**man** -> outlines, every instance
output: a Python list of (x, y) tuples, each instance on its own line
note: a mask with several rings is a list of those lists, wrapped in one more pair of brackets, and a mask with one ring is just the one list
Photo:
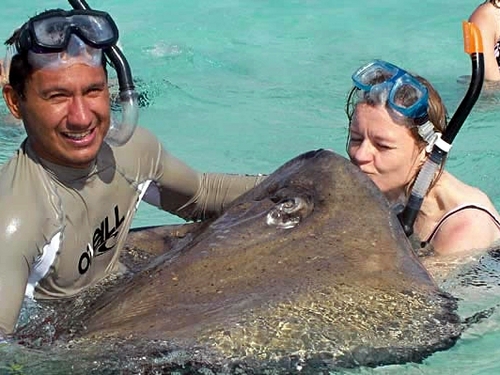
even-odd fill
[[(123, 123), (113, 124), (110, 132), (110, 106), (105, 59), (102, 51), (113, 47), (118, 37), (117, 27), (107, 13), (89, 10), (76, 11), (48, 10), (30, 19), (6, 42), (18, 48), (10, 63), (9, 81), (3, 88), (4, 99), (12, 114), (23, 121), (27, 136), (17, 153), (0, 171), (0, 335), (5, 338), (14, 331), (24, 296), (50, 299), (71, 296), (100, 280), (117, 268), (119, 255), (138, 204), (142, 198), (167, 211), (189, 220), (200, 220), (220, 214), (227, 203), (257, 184), (264, 177), (217, 174), (200, 174), (166, 152), (155, 137), (144, 129), (135, 128), (136, 103), (133, 94), (123, 101)], [(120, 74), (119, 61), (113, 61), (121, 80), (125, 80)]]

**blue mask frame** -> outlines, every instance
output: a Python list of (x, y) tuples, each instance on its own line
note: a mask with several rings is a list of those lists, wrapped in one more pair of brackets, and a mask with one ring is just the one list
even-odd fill
[[(387, 100), (390, 107), (406, 117), (414, 119), (421, 119), (427, 117), (428, 101), (428, 91), (427, 87), (406, 71), (388, 62), (381, 60), (375, 60), (361, 67), (351, 76), (355, 87), (365, 92), (372, 92), (372, 90), (388, 90)], [(406, 92), (411, 90), (415, 99), (413, 103), (405, 104), (401, 104), (400, 96), (404, 87)]]

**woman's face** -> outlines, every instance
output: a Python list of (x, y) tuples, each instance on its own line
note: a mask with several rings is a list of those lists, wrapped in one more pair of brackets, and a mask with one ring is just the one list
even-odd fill
[(417, 142), (409, 129), (403, 125), (396, 123), (390, 115), (385, 107), (380, 105), (374, 106), (364, 103), (358, 103), (354, 112), (349, 132), (350, 138), (348, 145), (348, 153), (351, 161), (369, 176), (390, 201), (395, 201), (404, 192), (407, 185), (412, 181), (425, 157), (425, 151), (419, 149)]

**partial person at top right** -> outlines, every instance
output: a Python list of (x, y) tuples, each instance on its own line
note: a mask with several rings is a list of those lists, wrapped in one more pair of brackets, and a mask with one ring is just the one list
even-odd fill
[(487, 0), (476, 8), (469, 18), (469, 21), (475, 24), (480, 30), (482, 38), (484, 50), (485, 76), (485, 81), (500, 81), (500, 0)]

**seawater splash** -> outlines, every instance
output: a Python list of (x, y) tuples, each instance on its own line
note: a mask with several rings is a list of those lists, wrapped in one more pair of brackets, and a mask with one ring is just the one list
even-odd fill
[(154, 57), (165, 58), (175, 58), (182, 55), (192, 56), (194, 54), (189, 49), (183, 46), (175, 44), (171, 44), (161, 41), (154, 44), (153, 46), (143, 48), (144, 52), (149, 54)]
[[(17, 338), (18, 342), (31, 347), (39, 347), (43, 344), (49, 343), (53, 343), (55, 339), (55, 328), (53, 324), (53, 320), (56, 312), (49, 306), (43, 305), (30, 298), (25, 297), (18, 321), (17, 329), (23, 329), (25, 333), (23, 336)], [(33, 339), (29, 336), (29, 330), (23, 327), (29, 327), (32, 326), (36, 326), (43, 327), (44, 336)]]
[(487, 252), (471, 256), (470, 261), (458, 267), (445, 278), (443, 280), (441, 284), (442, 288), (453, 295), (461, 301), (459, 305), (459, 314), (466, 318), (489, 311), (498, 315), (500, 311), (500, 245)]
[(31, 298), (25, 298), (18, 321), (17, 327), (27, 327), (31, 325), (36, 326), (43, 327), (44, 336), (36, 335), (31, 335), (28, 329), (25, 334), (13, 340), (9, 340), (8, 343), (0, 344), (0, 375), (10, 375), (51, 374), (55, 375), (72, 373), (73, 366), (55, 353), (48, 354), (47, 352), (40, 349), (44, 344), (55, 342), (55, 330), (52, 320), (54, 317), (54, 309), (39, 304)]

